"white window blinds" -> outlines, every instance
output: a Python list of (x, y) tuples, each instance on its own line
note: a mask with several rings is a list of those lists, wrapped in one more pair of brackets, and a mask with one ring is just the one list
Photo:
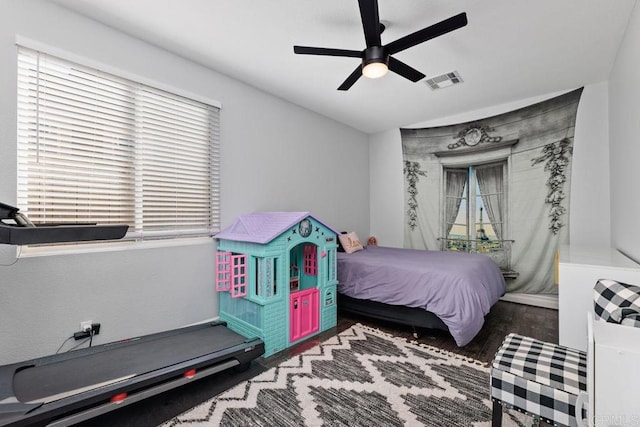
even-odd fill
[(219, 108), (28, 49), (19, 47), (18, 55), (18, 204), (34, 223), (69, 223), (130, 224), (128, 238), (152, 238), (211, 235), (219, 230)]

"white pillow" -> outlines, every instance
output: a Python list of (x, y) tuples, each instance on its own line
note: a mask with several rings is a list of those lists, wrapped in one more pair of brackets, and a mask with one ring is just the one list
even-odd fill
[(341, 234), (338, 236), (343, 247), (345, 252), (349, 254), (360, 250), (364, 249), (360, 241), (355, 232), (349, 232), (351, 233)]

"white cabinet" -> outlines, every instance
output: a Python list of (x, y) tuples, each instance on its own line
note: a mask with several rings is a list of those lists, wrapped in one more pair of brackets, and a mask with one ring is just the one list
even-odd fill
[(559, 344), (584, 351), (587, 349), (587, 312), (593, 312), (593, 288), (598, 279), (610, 279), (632, 284), (640, 285), (640, 265), (614, 249), (609, 248), (563, 245), (560, 249), (558, 263)]
[(640, 425), (640, 406), (638, 399), (640, 392), (640, 384), (637, 380), (640, 376), (640, 328), (598, 321), (594, 321), (592, 329), (593, 333), (589, 347), (587, 378), (589, 401), (589, 414), (593, 414), (590, 418), (589, 427), (612, 427)]

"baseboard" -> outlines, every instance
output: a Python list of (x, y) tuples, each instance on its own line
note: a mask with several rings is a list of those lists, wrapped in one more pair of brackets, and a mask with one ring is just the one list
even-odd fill
[(558, 296), (550, 294), (537, 294), (515, 293), (507, 293), (500, 299), (504, 301), (517, 303), (553, 309), (558, 310)]

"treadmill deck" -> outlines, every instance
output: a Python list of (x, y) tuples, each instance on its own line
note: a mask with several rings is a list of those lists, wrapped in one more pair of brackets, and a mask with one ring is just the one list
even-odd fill
[(10, 365), (0, 366), (0, 426), (7, 424), (28, 425), (34, 422), (53, 421), (66, 417), (82, 419), (101, 414), (117, 408), (118, 403), (111, 399), (119, 394), (132, 402), (184, 384), (191, 379), (213, 374), (230, 367), (247, 364), (264, 353), (264, 343), (259, 338), (249, 339), (227, 328), (225, 323), (219, 322), (188, 327), (44, 357)]
[(22, 402), (49, 402), (58, 399), (50, 399), (54, 396), (66, 397), (75, 394), (75, 390), (85, 390), (93, 386), (124, 379), (154, 371), (172, 365), (179, 361), (185, 361), (241, 344), (246, 340), (227, 328), (216, 328), (215, 340), (211, 337), (212, 328), (200, 328), (178, 334), (156, 337), (146, 340), (136, 339), (100, 346), (105, 350), (81, 357), (35, 366), (18, 371), (14, 377), (14, 392), (17, 399)]

